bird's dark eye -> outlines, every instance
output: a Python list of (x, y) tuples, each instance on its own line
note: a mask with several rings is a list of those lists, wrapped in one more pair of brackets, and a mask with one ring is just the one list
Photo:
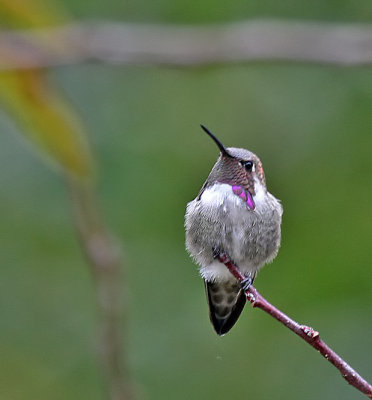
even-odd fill
[(251, 161), (241, 161), (242, 166), (249, 172), (251, 172), (253, 167), (253, 162)]

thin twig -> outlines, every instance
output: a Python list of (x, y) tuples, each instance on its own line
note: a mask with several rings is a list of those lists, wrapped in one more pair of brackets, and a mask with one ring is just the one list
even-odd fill
[(343, 66), (372, 65), (372, 26), (368, 24), (316, 22), (290, 20), (251, 20), (233, 23), (210, 25), (159, 25), (89, 21), (48, 28), (18, 31), (0, 30), (0, 70), (54, 67), (58, 66), (91, 62), (99, 62), (118, 65), (152, 65), (193, 66), (240, 63), (263, 61), (281, 61)]
[(122, 338), (121, 324), (122, 316), (121, 293), (123, 289), (120, 278), (120, 257), (118, 245), (113, 238), (107, 231), (103, 224), (93, 189), (90, 183), (79, 181), (69, 178), (67, 182), (70, 190), (74, 218), (81, 244), (92, 271), (95, 280), (99, 313), (101, 322), (100, 349), (100, 355), (109, 390), (110, 400), (133, 400), (133, 395), (128, 373), (122, 353)]
[[(347, 363), (322, 340), (320, 338), (319, 332), (308, 326), (298, 324), (298, 323), (279, 310), (270, 303), (251, 285), (245, 292), (247, 300), (254, 306), (261, 309), (276, 319), (303, 339), (314, 348), (320, 352), (323, 356), (339, 370), (343, 378), (351, 385), (372, 399), (372, 385), (363, 378)], [(245, 278), (236, 265), (225, 255), (220, 255), (219, 259), (229, 270), (238, 281), (242, 282)]]

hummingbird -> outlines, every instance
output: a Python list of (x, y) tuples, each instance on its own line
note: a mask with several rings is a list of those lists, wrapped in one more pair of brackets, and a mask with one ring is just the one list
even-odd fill
[[(186, 249), (200, 268), (200, 273), (204, 281), (211, 323), (218, 335), (224, 335), (234, 326), (246, 303), (244, 290), (252, 284), (259, 269), (276, 257), (280, 246), (281, 236), (281, 222), (283, 210), (280, 201), (267, 191), (265, 177), (261, 161), (255, 154), (243, 148), (225, 147), (210, 130), (201, 124), (202, 128), (216, 144), (220, 151), (218, 158), (196, 198), (187, 204), (185, 219), (186, 237)], [(235, 264), (245, 276), (244, 285), (240, 284), (223, 263), (218, 260), (222, 254)]]

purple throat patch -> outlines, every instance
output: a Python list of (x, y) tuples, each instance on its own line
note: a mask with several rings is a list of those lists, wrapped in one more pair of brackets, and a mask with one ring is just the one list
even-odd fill
[(248, 206), (251, 210), (254, 210), (255, 208), (255, 204), (253, 199), (252, 196), (249, 191), (245, 190), (242, 186), (237, 185), (233, 185), (232, 188), (233, 193), (241, 198)]

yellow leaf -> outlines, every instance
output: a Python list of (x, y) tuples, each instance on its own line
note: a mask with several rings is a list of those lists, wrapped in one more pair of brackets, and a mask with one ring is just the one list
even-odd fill
[(92, 171), (92, 158), (83, 127), (77, 116), (67, 102), (63, 99), (55, 88), (48, 84), (43, 71), (31, 70), (21, 71), (1, 72), (0, 77), (0, 99), (5, 107), (17, 121), (22, 124), (23, 132), (38, 148), (42, 149), (44, 154), (58, 165), (74, 175), (80, 177), (88, 177)]
[(31, 28), (49, 26), (61, 23), (65, 18), (65, 14), (55, 1), (31, 0), (0, 0), (0, 19), (2, 27), (15, 28)]
[[(19, 122), (23, 130), (22, 132), (49, 159), (73, 175), (79, 177), (89, 177), (92, 172), (92, 157), (82, 123), (73, 108), (63, 97), (56, 86), (48, 83), (45, 70), (29, 70), (0, 72), (0, 101), (13, 118)], [(55, 24), (65, 19), (63, 13), (55, 7), (56, 3), (52, 1), (34, 0), (0, 0), (0, 18), (1, 26), (12, 27), (32, 28)]]

